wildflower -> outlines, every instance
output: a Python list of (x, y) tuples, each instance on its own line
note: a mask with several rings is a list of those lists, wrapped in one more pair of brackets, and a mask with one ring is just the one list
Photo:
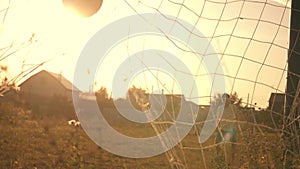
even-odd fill
[(77, 122), (74, 120), (69, 120), (68, 123), (69, 125), (73, 125)]
[(80, 126), (80, 121), (76, 121), (78, 122), (75, 122), (74, 126)]
[(69, 120), (68, 123), (70, 125), (76, 126), (80, 126), (80, 121), (78, 121), (71, 119), (73, 120)]

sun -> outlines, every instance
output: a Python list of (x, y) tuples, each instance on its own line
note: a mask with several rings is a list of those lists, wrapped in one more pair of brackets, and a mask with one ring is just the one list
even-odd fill
[(78, 16), (85, 18), (85, 17), (89, 17), (97, 13), (100, 9), (102, 5), (103, 1), (104, 0), (62, 0), (65, 8), (68, 11)]

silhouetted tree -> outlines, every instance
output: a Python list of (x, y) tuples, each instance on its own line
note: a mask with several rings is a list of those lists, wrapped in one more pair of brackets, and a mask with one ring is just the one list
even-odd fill
[(242, 106), (242, 98), (238, 98), (240, 97), (238, 95), (237, 92), (232, 93), (234, 94), (230, 94), (229, 99), (230, 103), (236, 105), (240, 107)]
[(143, 88), (138, 88), (133, 85), (130, 89), (128, 89), (127, 95), (127, 99), (129, 99), (132, 105), (137, 109), (143, 111), (149, 108), (149, 103), (148, 94), (146, 94), (146, 90), (142, 89)]
[(96, 96), (99, 101), (104, 101), (108, 99), (108, 95), (106, 87), (103, 87), (103, 86), (97, 91), (96, 92)]
[(218, 94), (214, 96), (211, 102), (211, 105), (214, 106), (220, 106), (225, 103), (225, 107), (226, 107), (231, 104), (231, 105), (235, 105), (239, 107), (243, 106), (242, 105), (242, 98), (239, 98), (237, 92), (232, 93), (234, 94), (228, 94), (226, 93), (222, 94)]
[(113, 102), (111, 98), (109, 97), (106, 87), (104, 87), (102, 86), (99, 90), (95, 92), (96, 97), (97, 101), (98, 104), (101, 111), (106, 107), (111, 107), (113, 106)]

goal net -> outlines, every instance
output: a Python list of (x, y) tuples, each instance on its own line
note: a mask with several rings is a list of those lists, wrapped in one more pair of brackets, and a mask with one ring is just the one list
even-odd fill
[[(299, 46), (291, 44), (290, 37), (296, 45), (299, 35), (299, 27), (291, 27), (291, 14), (299, 15), (300, 9), (293, 9), (291, 0), (117, 0), (128, 12), (123, 19), (118, 18), (99, 31), (100, 35), (108, 38), (101, 42), (104, 57), (98, 65), (97, 72), (100, 79), (113, 71), (115, 76), (108, 79), (112, 81), (112, 86), (106, 86), (111, 92), (116, 105), (121, 105), (117, 110), (122, 111), (123, 102), (117, 99), (127, 92), (127, 96), (135, 108), (144, 113), (145, 116), (127, 114), (136, 122), (145, 122), (144, 117), (148, 120), (146, 126), (133, 125), (127, 126), (130, 130), (137, 130), (138, 137), (149, 138), (155, 138), (166, 157), (170, 168), (300, 168), (300, 130), (299, 101), (300, 90), (299, 73), (296, 62), (288, 59), (292, 56), (299, 55)], [(149, 145), (135, 145), (140, 148), (153, 146), (153, 152), (141, 152), (137, 151), (129, 157), (149, 157), (160, 154), (161, 150), (156, 151), (157, 146), (148, 141)], [(8, 45), (0, 49), (0, 61), (7, 57), (6, 52), (10, 53), (16, 51)], [(4, 7), (0, 12), (3, 25), (9, 8)], [(4, 78), (5, 68), (1, 67), (0, 76), (2, 82)], [(36, 65), (27, 70), (30, 73), (41, 65)], [(118, 144), (121, 140), (115, 139), (110, 142)], [(88, 66), (88, 72), (97, 71)], [(106, 8), (104, 0), (101, 10)], [(82, 127), (86, 123), (81, 121)], [(93, 39), (88, 44), (94, 43)], [(291, 64), (295, 67), (290, 69)], [(290, 35), (291, 29), (294, 33)], [(148, 133), (150, 127), (152, 131)]]
[[(180, 105), (189, 103), (190, 109), (185, 109), (186, 112), (191, 112), (194, 117), (195, 122), (190, 132), (173, 148), (165, 152), (172, 168), (268, 168), (295, 167), (299, 166), (299, 122), (298, 102), (296, 98), (289, 109), (290, 114), (286, 114), (286, 95), (292, 93), (285, 93), (286, 89), (288, 70), (288, 57), (295, 49), (289, 49), (289, 39), (291, 10), (291, 1), (279, 0), (231, 0), (227, 1), (219, 0), (188, 1), (184, 0), (150, 1), (138, 0), (140, 1), (126, 1), (127, 5), (137, 14), (143, 18), (144, 11), (153, 12), (174, 24), (167, 30), (160, 29), (163, 35), (161, 39), (159, 49), (173, 52), (191, 71), (185, 72), (164, 54), (155, 53), (167, 61), (159, 63), (174, 65), (174, 70), (168, 72), (171, 78), (165, 72), (160, 71), (161, 65), (155, 71), (146, 65), (147, 59), (140, 58), (140, 63), (145, 69), (137, 79), (135, 85), (144, 87), (148, 93), (156, 93), (163, 94), (167, 100), (167, 107), (163, 115), (150, 123), (158, 136), (177, 122), (178, 102), (185, 100)], [(151, 38), (145, 35), (140, 40), (126, 41), (128, 56), (135, 53), (137, 43), (141, 43), (144, 51), (158, 46), (151, 44)], [(200, 52), (191, 49), (194, 37), (207, 39), (210, 45), (214, 48), (213, 52), (206, 48)], [(172, 31), (176, 32), (176, 26), (182, 26), (184, 30), (190, 33), (184, 42), (174, 40)], [(179, 73), (186, 73), (195, 80), (194, 85), (190, 86), (181, 86)], [(212, 119), (216, 119), (215, 130), (207, 137), (201, 135), (208, 129), (204, 125)], [(160, 139), (166, 147), (178, 138), (174, 135)], [(214, 86), (219, 85), (216, 78), (224, 78), (224, 90), (214, 92)], [(217, 66), (204, 61), (215, 54), (218, 58)], [(294, 84), (294, 96), (299, 96), (299, 85)], [(188, 22), (192, 27), (184, 25), (181, 20)], [(189, 88), (186, 92), (177, 92), (183, 88)], [(196, 55), (201, 55), (200, 61), (195, 60)], [(193, 109), (193, 104), (199, 105), (198, 109)], [(210, 66), (214, 67), (213, 71), (208, 70)], [(199, 43), (199, 48), (202, 48), (204, 44)], [(200, 30), (201, 34), (197, 34), (196, 30)], [(288, 125), (285, 121), (290, 118)], [(293, 12), (299, 12), (295, 8)], [(198, 92), (196, 98), (194, 92)], [(222, 72), (218, 71), (221, 66)]]

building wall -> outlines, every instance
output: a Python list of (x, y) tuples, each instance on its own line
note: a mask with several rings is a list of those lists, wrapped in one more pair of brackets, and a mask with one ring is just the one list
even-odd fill
[(268, 109), (275, 112), (280, 113), (282, 113), (284, 111), (285, 99), (285, 94), (281, 93), (272, 93), (269, 100), (269, 104)]
[(72, 92), (65, 89), (65, 88), (59, 81), (59, 79), (57, 79), (46, 72), (44, 71), (43, 71), (35, 75), (30, 78), (20, 86), (21, 92), (21, 94), (25, 97), (29, 99), (36, 96), (39, 97), (45, 97), (49, 98), (52, 96), (57, 95), (66, 96), (70, 101), (72, 98)]

